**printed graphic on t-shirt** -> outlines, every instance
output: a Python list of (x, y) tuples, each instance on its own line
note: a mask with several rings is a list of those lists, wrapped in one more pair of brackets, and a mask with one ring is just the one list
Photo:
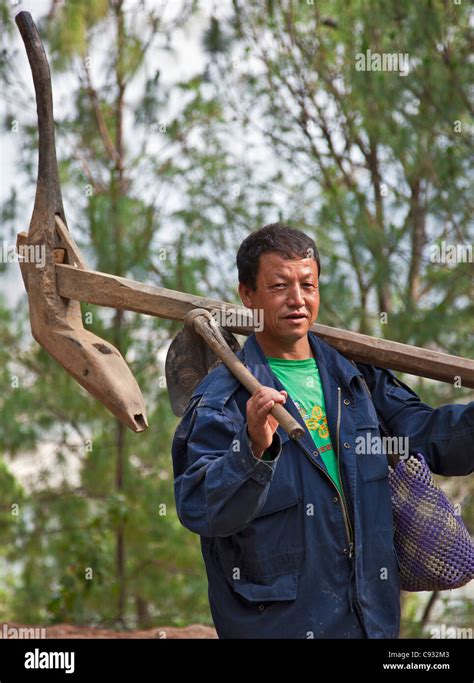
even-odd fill
[(329, 431), (327, 417), (324, 415), (322, 407), (318, 405), (312, 406), (311, 417), (299, 401), (293, 400), (299, 412), (303, 418), (308, 429), (312, 431), (317, 431), (319, 436), (324, 439), (329, 438)]

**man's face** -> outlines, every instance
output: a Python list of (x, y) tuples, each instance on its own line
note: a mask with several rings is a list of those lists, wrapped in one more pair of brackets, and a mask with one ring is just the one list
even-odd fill
[[(260, 334), (263, 339), (287, 347), (307, 335), (309, 328), (317, 319), (319, 307), (318, 271), (316, 261), (312, 258), (293, 260), (284, 259), (278, 252), (266, 252), (260, 255), (258, 272), (255, 291), (241, 283), (239, 285), (239, 293), (244, 305), (250, 309), (263, 309), (263, 330)], [(288, 316), (299, 314), (298, 318)]]

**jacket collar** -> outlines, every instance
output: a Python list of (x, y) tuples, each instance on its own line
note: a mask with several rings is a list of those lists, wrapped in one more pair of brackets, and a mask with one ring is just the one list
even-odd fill
[[(349, 386), (354, 376), (362, 376), (362, 373), (345, 357), (335, 349), (323, 341), (314, 332), (309, 331), (308, 336), (311, 347), (319, 369), (324, 366), (328, 372), (339, 385)], [(264, 352), (257, 340), (256, 334), (252, 333), (248, 338), (240, 352), (237, 354), (258, 380), (263, 384), (269, 385), (270, 380), (273, 375)]]

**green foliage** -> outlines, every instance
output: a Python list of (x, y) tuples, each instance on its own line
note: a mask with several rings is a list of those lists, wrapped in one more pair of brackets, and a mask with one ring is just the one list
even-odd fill
[(231, 40), (230, 35), (226, 35), (223, 31), (220, 21), (214, 16), (210, 20), (209, 27), (205, 32), (203, 38), (203, 46), (206, 52), (211, 56), (220, 53), (226, 53), (230, 46)]
[(75, 55), (86, 56), (88, 48), (88, 33), (97, 24), (107, 18), (110, 9), (108, 0), (96, 0), (92, 2), (85, 0), (69, 0), (65, 3), (61, 3), (52, 20), (40, 23), (40, 27), (45, 29), (51, 49), (53, 58), (53, 65), (56, 70), (68, 68), (70, 58)]

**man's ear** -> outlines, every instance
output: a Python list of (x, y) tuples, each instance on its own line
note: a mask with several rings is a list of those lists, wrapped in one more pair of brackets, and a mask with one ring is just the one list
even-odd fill
[(252, 308), (252, 300), (250, 294), (253, 290), (249, 287), (243, 283), (239, 282), (238, 289), (239, 295), (244, 305), (248, 308)]

